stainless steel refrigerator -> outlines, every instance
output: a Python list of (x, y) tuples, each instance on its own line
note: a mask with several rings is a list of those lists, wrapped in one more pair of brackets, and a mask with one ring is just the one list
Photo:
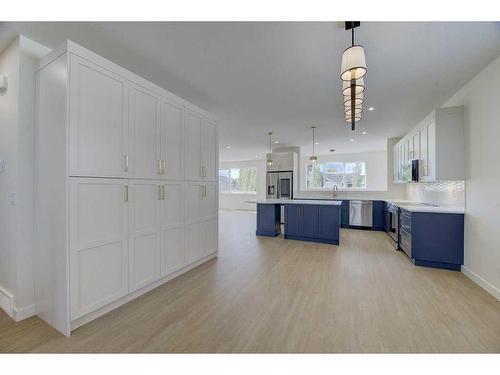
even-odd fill
[(267, 176), (266, 180), (267, 182), (266, 197), (268, 199), (293, 199), (293, 172), (289, 171), (287, 172), (267, 172)]

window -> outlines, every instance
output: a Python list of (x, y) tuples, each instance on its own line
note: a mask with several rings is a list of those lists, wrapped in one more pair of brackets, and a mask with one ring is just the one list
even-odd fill
[(255, 194), (256, 192), (256, 178), (257, 172), (256, 167), (245, 167), (243, 168), (239, 168), (223, 169), (219, 170), (219, 188), (221, 192)]
[(366, 188), (366, 166), (365, 162), (328, 162), (324, 163), (308, 163), (306, 166), (306, 188), (318, 188), (331, 189), (335, 186), (343, 188)]

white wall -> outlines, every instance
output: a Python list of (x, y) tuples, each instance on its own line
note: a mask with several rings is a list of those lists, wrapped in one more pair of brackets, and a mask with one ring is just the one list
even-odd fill
[(256, 167), (257, 171), (256, 186), (256, 194), (249, 194), (231, 193), (219, 192), (219, 208), (223, 209), (238, 210), (243, 210), (256, 211), (256, 205), (251, 203), (246, 203), (247, 200), (265, 199), (266, 195), (265, 193), (266, 185), (266, 160), (255, 160), (228, 162), (219, 162), (219, 169), (225, 169), (247, 167)]
[(500, 228), (500, 172), (498, 150), (498, 146), (500, 138), (500, 56), (488, 66), (446, 102), (444, 106), (465, 105), (465, 152), (466, 186), (465, 196), (466, 204), (465, 227), (465, 261), (463, 272), (477, 282), (500, 300), (500, 242), (499, 238)]
[(33, 312), (33, 195), (33, 138), (35, 114), (35, 67), (39, 58), (48, 53), (49, 49), (21, 36), (0, 54), (0, 73), (8, 76), (9, 86), (7, 93), (0, 97), (0, 159), (6, 160), (7, 167), (5, 173), (0, 174), (0, 294), (7, 298), (0, 299), (8, 302), (1, 307), (17, 320), (30, 316)]

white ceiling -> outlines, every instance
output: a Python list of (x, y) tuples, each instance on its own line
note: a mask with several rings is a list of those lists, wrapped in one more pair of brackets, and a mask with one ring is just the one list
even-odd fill
[[(344, 122), (339, 73), (342, 51), (350, 44), (350, 36), (341, 22), (224, 23), (4, 23), (0, 24), (0, 51), (19, 33), (53, 48), (67, 38), (75, 41), (205, 109), (220, 118), (220, 160), (245, 160), (264, 156), (267, 149), (267, 131), (273, 131), (281, 146), (300, 146), (305, 154), (311, 153), (311, 125), (317, 125), (318, 154), (328, 153), (331, 148), (344, 152), (385, 149), (385, 138), (403, 135), (430, 111), (444, 101), (500, 54), (500, 23), (408, 23), (366, 22), (356, 31), (356, 42), (364, 46), (368, 67), (363, 118), (354, 134)], [(368, 106), (375, 106), (375, 111), (367, 112)]]

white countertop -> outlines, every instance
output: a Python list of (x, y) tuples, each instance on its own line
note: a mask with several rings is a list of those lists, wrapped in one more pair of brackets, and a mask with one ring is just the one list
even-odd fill
[(265, 204), (299, 204), (320, 205), (330, 205), (341, 206), (341, 200), (309, 200), (289, 199), (258, 199), (254, 201), (246, 201), (250, 203)]
[[(373, 200), (380, 200), (392, 203), (405, 210), (412, 212), (448, 213), (464, 214), (466, 210), (462, 207), (450, 206), (435, 206), (407, 200), (397, 199), (382, 199), (378, 198)], [(245, 201), (249, 203), (266, 204), (300, 204), (323, 205), (341, 205), (342, 198), (329, 199), (319, 198), (307, 198), (305, 199), (260, 199), (253, 201)], [(371, 200), (365, 198), (362, 200)]]
[(462, 207), (450, 206), (434, 206), (406, 200), (385, 200), (388, 202), (392, 203), (396, 205), (400, 208), (412, 212), (420, 212), (441, 213), (451, 213), (464, 214), (466, 210)]

